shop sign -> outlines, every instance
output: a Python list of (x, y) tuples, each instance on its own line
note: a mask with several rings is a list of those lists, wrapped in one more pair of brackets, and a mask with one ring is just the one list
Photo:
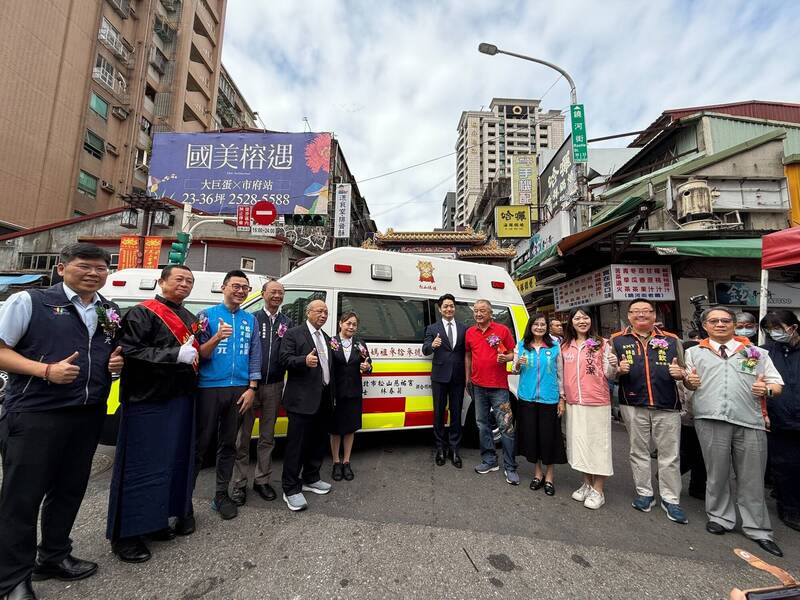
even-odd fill
[(531, 228), (530, 207), (526, 205), (520, 206), (499, 206), (495, 208), (495, 227), (497, 238), (529, 238), (531, 235)]
[(601, 304), (606, 302), (631, 300), (635, 298), (644, 298), (656, 301), (675, 301), (674, 288), (670, 265), (624, 265), (614, 264), (573, 279), (554, 288), (554, 299), (558, 311), (565, 311), (577, 306)]
[[(715, 281), (714, 286), (716, 302), (720, 304), (738, 306), (748, 306), (757, 307), (760, 303), (760, 282), (741, 282)], [(769, 282), (767, 306), (776, 307), (800, 307), (800, 286), (773, 282)]]
[(513, 280), (519, 292), (523, 296), (533, 291), (536, 287), (536, 280), (535, 276), (526, 278)]

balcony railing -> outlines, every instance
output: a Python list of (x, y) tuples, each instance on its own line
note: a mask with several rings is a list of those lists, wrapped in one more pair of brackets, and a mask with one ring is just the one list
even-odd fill
[(122, 41), (116, 32), (100, 29), (98, 36), (99, 41), (105, 45), (121, 62), (127, 66), (130, 66), (130, 52), (125, 47)]
[(157, 47), (153, 46), (151, 49), (149, 60), (150, 63), (154, 68), (157, 71), (161, 74), (164, 74), (166, 69), (167, 63), (168, 61), (165, 55), (159, 51)]
[(130, 15), (130, 4), (129, 0), (108, 0), (109, 5), (124, 19), (127, 19)]

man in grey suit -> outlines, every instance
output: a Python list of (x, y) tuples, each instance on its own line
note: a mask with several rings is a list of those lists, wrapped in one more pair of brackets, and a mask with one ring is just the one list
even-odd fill
[[(431, 379), (434, 413), (433, 431), (436, 448), (435, 463), (440, 466), (445, 464), (448, 451), (453, 465), (457, 468), (462, 468), (462, 460), (459, 453), (462, 434), (461, 425), (461, 417), (465, 383), (465, 341), (466, 326), (455, 321), (455, 297), (451, 294), (444, 294), (436, 302), (442, 318), (436, 322), (427, 327), (422, 350), (426, 356), (433, 353)], [(445, 429), (448, 404), (449, 404), (450, 420), (449, 433)]]
[(290, 510), (299, 511), (308, 507), (303, 492), (309, 492), (322, 495), (330, 492), (332, 485), (320, 479), (320, 469), (325, 456), (328, 438), (326, 419), (330, 413), (331, 391), (330, 338), (322, 329), (328, 317), (328, 308), (323, 300), (314, 300), (307, 305), (305, 322), (288, 330), (284, 336), (280, 349), (279, 359), (281, 366), (287, 369), (287, 380), (283, 395), (283, 405), (288, 415), (288, 426), (282, 478), (283, 498)]

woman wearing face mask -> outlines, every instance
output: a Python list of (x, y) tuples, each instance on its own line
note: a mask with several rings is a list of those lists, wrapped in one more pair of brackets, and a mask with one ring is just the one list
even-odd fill
[(558, 358), (561, 349), (548, 332), (548, 323), (545, 315), (537, 313), (530, 317), (523, 339), (518, 342), (514, 357), (514, 372), (520, 373), (516, 419), (517, 452), (535, 465), (534, 476), (529, 489), (536, 490), (544, 487), (544, 493), (551, 497), (555, 494), (554, 479), (554, 465), (566, 463), (566, 455), (561, 430), (561, 417), (565, 409), (565, 400), (560, 394), (561, 364)]
[(748, 338), (752, 344), (757, 344), (757, 330), (756, 319), (753, 314), (746, 312), (741, 312), (736, 314), (735, 319), (736, 319), (735, 334), (736, 336)]
[(800, 531), (800, 332), (800, 321), (792, 311), (777, 309), (769, 312), (761, 322), (761, 326), (767, 335), (767, 340), (764, 346), (785, 383), (781, 395), (767, 400), (767, 408), (770, 421), (770, 430), (768, 434), (768, 450), (779, 518), (789, 527)]

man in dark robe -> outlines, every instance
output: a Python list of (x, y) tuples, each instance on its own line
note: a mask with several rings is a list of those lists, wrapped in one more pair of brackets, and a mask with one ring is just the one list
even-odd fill
[[(162, 295), (133, 307), (123, 319), (120, 343), (125, 357), (120, 386), (121, 420), (110, 493), (107, 529), (106, 535), (120, 560), (133, 563), (144, 562), (152, 557), (144, 538), (167, 542), (177, 535), (190, 535), (195, 529), (191, 499), (193, 486), (194, 458), (194, 396), (197, 382), (198, 344), (194, 337), (203, 325), (181, 303), (191, 292), (194, 282), (191, 270), (181, 265), (170, 265), (163, 269), (159, 283)], [(174, 530), (169, 523), (170, 517), (177, 517)]]

